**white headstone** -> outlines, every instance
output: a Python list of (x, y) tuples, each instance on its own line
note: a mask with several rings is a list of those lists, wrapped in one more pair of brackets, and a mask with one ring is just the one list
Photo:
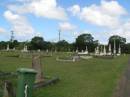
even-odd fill
[(42, 50), (39, 49), (36, 51), (40, 52)]
[(85, 53), (88, 54), (88, 49), (86, 45), (86, 48)]
[(50, 51), (47, 49), (46, 52), (47, 53)]
[(76, 53), (78, 53), (78, 47), (76, 50)]
[(106, 55), (106, 48), (104, 44), (104, 47), (103, 54)]
[(114, 39), (114, 51), (113, 52), (115, 56), (116, 53), (116, 43)]
[(99, 47), (98, 45), (95, 49), (95, 55), (99, 55)]
[(111, 55), (112, 54), (111, 49), (111, 44), (109, 44), (108, 53), (108, 55)]
[(22, 51), (23, 52), (28, 52), (28, 48), (25, 44), (24, 47)]
[(7, 49), (5, 50), (9, 51), (10, 47), (9, 49), (9, 43), (7, 46)]
[(119, 44), (119, 48), (118, 51), (119, 49), (118, 53), (121, 54), (121, 48)]
[(103, 51), (103, 47), (101, 46), (100, 54), (101, 56), (104, 55)]
[(121, 54), (121, 48), (119, 44), (118, 52), (117, 56), (120, 56)]
[(13, 49), (15, 52), (15, 47)]

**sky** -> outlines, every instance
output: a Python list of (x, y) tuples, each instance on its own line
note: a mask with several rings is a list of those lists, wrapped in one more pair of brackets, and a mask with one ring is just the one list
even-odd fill
[(74, 42), (77, 36), (83, 33), (91, 33), (94, 38), (94, 40), (99, 40), (99, 42), (103, 44), (107, 44), (108, 42), (109, 37), (113, 35), (119, 35), (127, 39), (127, 42), (130, 42), (130, 8), (129, 3), (130, 5), (130, 0), (0, 0), (0, 41), (10, 41), (11, 31), (14, 31), (14, 37), (19, 41), (29, 41), (32, 37), (37, 36), (41, 36), (45, 39), (43, 40), (54, 42), (58, 41), (58, 37), (59, 29), (61, 32), (61, 40), (65, 39), (69, 42)]

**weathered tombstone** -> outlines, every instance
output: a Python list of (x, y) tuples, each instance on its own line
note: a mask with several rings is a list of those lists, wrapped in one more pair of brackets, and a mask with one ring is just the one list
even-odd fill
[(40, 55), (33, 55), (32, 58), (32, 68), (36, 70), (37, 72), (36, 79), (36, 83), (41, 82), (45, 81), (44, 80), (42, 69), (42, 67)]
[(5, 81), (4, 86), (4, 92), (3, 97), (15, 97), (15, 94), (12, 83), (8, 81)]
[(4, 83), (4, 88), (3, 97), (9, 97), (9, 94), (7, 89), (7, 85), (8, 84)]

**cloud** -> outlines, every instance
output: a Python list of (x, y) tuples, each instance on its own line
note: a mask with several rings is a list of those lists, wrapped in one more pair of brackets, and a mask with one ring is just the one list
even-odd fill
[(6, 30), (5, 29), (0, 27), (0, 33), (6, 33)]
[(4, 16), (9, 22), (9, 24), (10, 22), (12, 26), (12, 30), (14, 31), (16, 37), (21, 40), (21, 39), (24, 40), (22, 39), (27, 39), (32, 38), (35, 34), (36, 36), (36, 33), (32, 26), (31, 26), (25, 17), (18, 14), (15, 14), (8, 10), (4, 12)]
[(80, 13), (80, 9), (81, 10), (79, 5), (75, 5), (73, 6), (69, 8), (68, 7), (68, 11), (72, 12), (72, 13), (74, 16)]
[(29, 13), (33, 14), (38, 17), (43, 17), (51, 19), (63, 20), (67, 20), (67, 15), (64, 9), (64, 8), (61, 7), (57, 5), (57, 4), (56, 0), (28, 0), (25, 2), (24, 0), (23, 2), (20, 0), (23, 4), (21, 6), (17, 5), (18, 6), (14, 5), (10, 5), (7, 7), (11, 10), (21, 14)]
[(59, 29), (62, 31), (72, 31), (76, 29), (76, 26), (72, 24), (71, 24), (68, 22), (62, 22), (64, 23), (59, 23)]
[[(69, 10), (72, 14), (73, 15), (79, 17), (80, 20), (81, 18), (81, 20), (86, 22), (87, 23), (92, 24), (98, 27), (102, 27), (100, 29), (100, 31), (94, 32), (89, 31), (95, 38), (96, 39), (100, 40), (102, 42), (100, 43), (105, 43), (105, 45), (108, 41), (108, 38), (113, 35), (117, 35), (127, 38), (127, 42), (130, 42), (130, 18), (128, 18), (128, 13), (126, 9), (122, 6), (115, 0), (110, 0), (112, 1), (106, 0), (101, 0), (101, 3), (99, 5), (93, 4), (89, 6), (81, 7), (78, 5), (73, 5), (73, 6), (69, 8)], [(126, 19), (123, 17), (127, 17)]]
[(120, 24), (121, 26), (121, 22), (120, 20), (121, 16), (122, 16), (127, 14), (126, 10), (120, 5), (119, 4), (117, 1), (108, 1), (102, 0), (100, 5), (92, 4), (92, 5), (81, 8), (77, 5), (72, 6), (70, 9), (71, 9), (70, 11), (74, 14), (76, 15), (82, 20), (95, 25), (108, 28), (117, 28)]

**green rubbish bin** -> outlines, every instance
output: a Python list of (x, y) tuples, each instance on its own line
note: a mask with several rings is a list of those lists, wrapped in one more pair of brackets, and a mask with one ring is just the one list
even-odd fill
[(16, 94), (16, 97), (32, 97), (32, 92), (35, 79), (36, 73), (37, 72), (33, 69), (22, 68), (18, 69), (17, 73), (18, 71), (18, 82)]

